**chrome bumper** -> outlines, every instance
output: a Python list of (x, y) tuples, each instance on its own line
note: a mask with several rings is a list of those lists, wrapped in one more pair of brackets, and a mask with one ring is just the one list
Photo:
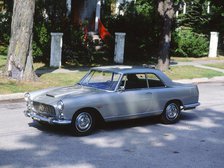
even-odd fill
[(198, 103), (191, 104), (185, 105), (183, 107), (184, 110), (188, 110), (193, 109), (200, 105), (199, 101)]
[(33, 119), (33, 120), (46, 122), (50, 124), (55, 124), (64, 125), (71, 124), (71, 120), (57, 119), (56, 119), (52, 117), (45, 117), (41, 116), (34, 112), (26, 110), (27, 111), (24, 111), (25, 116), (30, 117)]

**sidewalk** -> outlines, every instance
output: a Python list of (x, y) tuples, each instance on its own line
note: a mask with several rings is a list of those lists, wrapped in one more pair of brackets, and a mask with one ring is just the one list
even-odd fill
[[(179, 66), (186, 65), (193, 66), (201, 68), (214, 70), (223, 73), (223, 76), (219, 77), (207, 78), (198, 78), (190, 79), (174, 80), (174, 82), (185, 83), (196, 83), (194, 84), (202, 83), (219, 82), (223, 82), (224, 84), (224, 69), (215, 68), (207, 66), (204, 64), (215, 63), (224, 63), (224, 60), (211, 60), (209, 61), (201, 61), (183, 62), (179, 62), (171, 63), (171, 66)], [(85, 71), (89, 69), (88, 67), (83, 67), (85, 68), (68, 69), (64, 69), (62, 68), (58, 69), (54, 69), (40, 70), (36, 71), (37, 74), (50, 73), (70, 73), (82, 71)], [(25, 93), (14, 93), (16, 94), (0, 95), (0, 101), (14, 100), (21, 99), (23, 98)]]

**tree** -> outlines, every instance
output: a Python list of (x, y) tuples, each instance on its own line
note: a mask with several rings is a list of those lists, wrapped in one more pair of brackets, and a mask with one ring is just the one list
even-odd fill
[(207, 14), (207, 8), (206, 10), (207, 5), (205, 1), (206, 0), (195, 0), (193, 1), (189, 1), (187, 4), (187, 13), (185, 14), (181, 14), (177, 19), (177, 25), (178, 27), (182, 26), (192, 28), (193, 32), (200, 33), (207, 33), (209, 32), (208, 28), (209, 16), (211, 15)]
[(33, 26), (33, 20), (35, 5), (35, 0), (14, 0), (13, 11), (12, 21), (11, 26), (11, 35), (7, 58), (7, 62), (5, 70), (5, 75), (9, 77), (11, 77), (18, 80), (33, 80), (37, 78), (33, 69), (32, 47), (32, 40), (33, 32), (32, 34)]
[(174, 17), (174, 13), (175, 13), (173, 0), (158, 0), (158, 11), (161, 17), (162, 17), (163, 25), (160, 44), (158, 56), (158, 61), (157, 68), (163, 71), (167, 70), (169, 67), (170, 58), (169, 55), (170, 46), (171, 38), (171, 31), (172, 21)]

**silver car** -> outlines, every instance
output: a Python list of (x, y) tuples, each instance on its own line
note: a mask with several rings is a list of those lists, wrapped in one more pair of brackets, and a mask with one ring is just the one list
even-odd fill
[(199, 93), (197, 85), (174, 83), (165, 74), (158, 70), (149, 68), (126, 66), (105, 66), (103, 67), (99, 67), (91, 68), (89, 72), (80, 80), (80, 82), (72, 86), (53, 88), (27, 93), (25, 95), (25, 99), (27, 103), (27, 110), (23, 113), (27, 116), (41, 123), (57, 124), (62, 125), (69, 124), (71, 127), (75, 135), (87, 135), (91, 133), (98, 122), (103, 121), (107, 122), (112, 121), (131, 119), (158, 115), (161, 117), (161, 121), (166, 124), (171, 124), (176, 122), (180, 119), (181, 110), (185, 110), (192, 109), (198, 106)]

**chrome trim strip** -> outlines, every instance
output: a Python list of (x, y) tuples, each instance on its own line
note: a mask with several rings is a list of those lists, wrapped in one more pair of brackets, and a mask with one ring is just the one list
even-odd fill
[(159, 115), (164, 111), (160, 110), (162, 111), (152, 112), (147, 112), (139, 114), (131, 115), (125, 115), (117, 116), (107, 117), (103, 119), (106, 121), (114, 121), (121, 120), (134, 119), (147, 117)]
[(66, 120), (56, 119), (52, 117), (44, 117), (39, 115), (34, 112), (30, 111), (24, 111), (24, 113), (26, 117), (30, 117), (34, 120), (38, 121), (42, 121), (46, 122), (50, 124), (55, 124), (64, 125), (71, 124), (71, 120)]

